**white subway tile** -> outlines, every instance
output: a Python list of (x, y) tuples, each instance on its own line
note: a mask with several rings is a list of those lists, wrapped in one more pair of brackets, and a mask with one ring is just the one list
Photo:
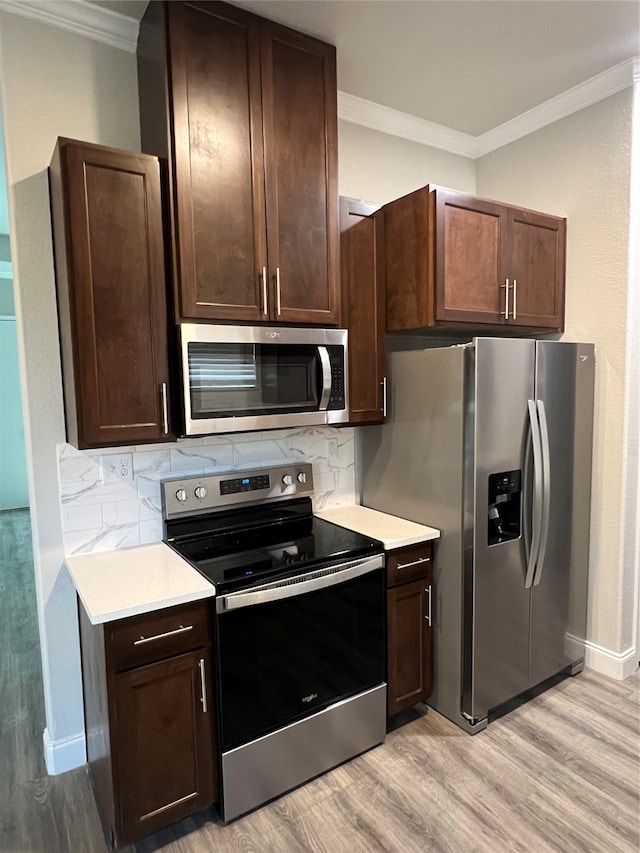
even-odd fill
[(102, 525), (102, 512), (100, 504), (88, 506), (81, 506), (73, 508), (62, 508), (62, 528), (64, 532), (73, 532), (93, 529), (98, 528)]
[(65, 554), (69, 555), (101, 551), (140, 544), (140, 532), (138, 523), (112, 528), (102, 528), (94, 530), (78, 532), (72, 532), (64, 535)]
[(136, 499), (123, 501), (102, 503), (102, 521), (103, 527), (112, 527), (121, 525), (138, 523), (140, 519), (140, 502)]
[(233, 449), (231, 444), (218, 444), (191, 448), (172, 449), (171, 454), (171, 468), (174, 473), (196, 470), (202, 471), (205, 467), (216, 468), (229, 467), (233, 465)]
[(171, 451), (167, 449), (160, 451), (136, 451), (133, 455), (133, 468), (135, 476), (160, 474), (171, 471)]
[(161, 541), (163, 537), (162, 522), (160, 518), (153, 520), (140, 521), (140, 540), (141, 544), (151, 543), (152, 542)]

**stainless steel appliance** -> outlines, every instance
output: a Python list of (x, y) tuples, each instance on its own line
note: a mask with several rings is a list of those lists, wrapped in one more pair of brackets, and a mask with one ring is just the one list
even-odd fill
[(594, 350), (590, 344), (508, 339), (475, 338), (472, 344), (392, 353), (389, 358), (391, 405), (387, 424), (363, 429), (362, 462), (363, 504), (440, 528), (441, 536), (436, 551), (435, 686), (430, 705), (469, 732), (479, 731), (504, 704), (565, 670), (575, 673), (584, 666), (591, 474)]
[(384, 554), (381, 543), (312, 516), (313, 475), (311, 465), (305, 464), (167, 481), (162, 486), (166, 541), (215, 585), (215, 687), (222, 790), (221, 809), (223, 819), (229, 821), (340, 763), (384, 741), (386, 726)]
[(338, 329), (231, 326), (183, 323), (179, 327), (184, 405), (184, 434), (189, 435), (340, 423), (348, 421), (347, 331)]

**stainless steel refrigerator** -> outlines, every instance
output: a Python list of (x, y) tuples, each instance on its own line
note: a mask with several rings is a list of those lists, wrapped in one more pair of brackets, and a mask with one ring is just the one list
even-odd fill
[(477, 337), (469, 344), (390, 353), (389, 358), (390, 406), (386, 424), (361, 430), (360, 469), (362, 504), (441, 529), (441, 537), (436, 544), (435, 687), (429, 705), (468, 731), (477, 732), (510, 701), (565, 670), (574, 674), (583, 668), (586, 623), (594, 379), (594, 350), (591, 344)]

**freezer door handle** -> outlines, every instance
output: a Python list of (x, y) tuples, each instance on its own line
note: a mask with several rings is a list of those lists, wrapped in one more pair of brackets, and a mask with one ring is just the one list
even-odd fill
[(551, 480), (550, 449), (549, 434), (544, 401), (538, 400), (536, 404), (540, 428), (542, 459), (542, 519), (539, 550), (533, 583), (534, 587), (540, 583), (547, 545), (550, 516), (550, 502)]
[(528, 405), (533, 453), (533, 471), (534, 475), (533, 490), (533, 500), (531, 526), (532, 535), (525, 580), (525, 589), (530, 589), (533, 583), (540, 546), (542, 527), (543, 499), (543, 476), (542, 443), (538, 415), (538, 411), (535, 400), (529, 399)]

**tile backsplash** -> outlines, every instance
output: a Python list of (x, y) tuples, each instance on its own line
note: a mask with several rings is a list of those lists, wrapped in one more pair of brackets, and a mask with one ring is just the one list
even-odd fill
[[(141, 445), (85, 451), (79, 451), (67, 444), (58, 445), (58, 469), (64, 548), (67, 555), (112, 549), (162, 540), (160, 480), (185, 474), (206, 474), (229, 470), (240, 470), (292, 462), (310, 462), (313, 466), (316, 508), (355, 503), (354, 429), (350, 428), (337, 429), (325, 427), (249, 433), (182, 440), (169, 444)], [(131, 453), (132, 480), (124, 482), (104, 482), (102, 456)]]

